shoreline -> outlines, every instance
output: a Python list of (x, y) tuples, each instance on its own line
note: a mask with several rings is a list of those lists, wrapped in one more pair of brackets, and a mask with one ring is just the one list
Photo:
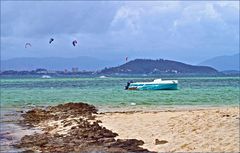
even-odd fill
[(230, 108), (240, 108), (240, 105), (148, 105), (150, 106), (142, 105), (132, 105), (134, 106), (129, 105), (128, 106), (118, 107), (109, 107), (99, 106), (101, 107), (96, 106), (96, 109), (97, 107), (99, 113), (107, 113), (130, 112), (144, 112), (165, 111), (180, 111), (197, 110), (209, 110), (213, 109)]
[[(191, 107), (179, 106), (169, 107), (165, 107), (149, 109), (151, 107), (141, 107), (137, 106), (130, 106), (129, 109), (123, 108), (115, 108), (117, 109), (110, 108), (110, 111), (106, 111), (106, 109), (100, 108), (98, 112), (95, 114), (96, 118), (89, 122), (93, 123), (99, 121), (98, 125), (118, 134), (114, 139), (118, 139), (126, 141), (134, 139), (135, 147), (139, 147), (147, 150), (150, 152), (194, 152), (213, 152), (211, 151), (223, 152), (230, 151), (239, 152), (239, 148), (236, 147), (239, 145), (239, 137), (236, 136), (239, 135), (239, 106), (208, 106), (201, 107), (197, 106)], [(75, 118), (69, 117), (59, 120), (59, 121), (48, 119), (34, 126), (45, 132), (47, 132), (53, 135), (59, 134), (67, 136), (73, 126), (79, 126), (73, 119), (79, 119), (80, 116), (76, 114)], [(47, 107), (36, 107), (36, 109), (43, 109)], [(66, 113), (62, 110), (58, 110), (58, 113)], [(52, 108), (58, 107), (59, 105), (54, 106), (48, 106)], [(69, 116), (74, 115), (74, 113), (70, 113)], [(24, 129), (26, 131), (34, 129)], [(177, 130), (177, 134), (173, 132)], [(222, 134), (218, 132), (222, 130)], [(35, 136), (33, 132), (31, 136)], [(208, 138), (203, 138), (208, 135)], [(204, 130), (200, 131), (202, 127)], [(30, 111), (35, 109), (34, 107)], [(102, 147), (97, 149), (103, 149)]]
[[(138, 104), (130, 105), (132, 104), (126, 105), (113, 106), (111, 105), (103, 105), (93, 104), (89, 102), (66, 102), (57, 104), (50, 105), (52, 104), (44, 105), (29, 105), (17, 107), (18, 106), (1, 106), (1, 113), (0, 117), (3, 119), (5, 115), (11, 115), (15, 114), (15, 116), (33, 109), (37, 108), (41, 109), (45, 109), (49, 107), (54, 107), (62, 104), (73, 103), (83, 103), (91, 105), (93, 105), (98, 109), (98, 113), (125, 112), (132, 112), (136, 111), (137, 112), (141, 111), (145, 112), (164, 111), (175, 111), (194, 110), (203, 110), (210, 109), (229, 108), (240, 108), (240, 104), (227, 105), (223, 104), (225, 105), (136, 105)], [(3, 113), (3, 112), (7, 112), (8, 113)]]

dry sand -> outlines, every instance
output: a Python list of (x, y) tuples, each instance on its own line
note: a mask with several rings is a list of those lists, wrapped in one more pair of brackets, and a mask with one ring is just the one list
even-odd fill
[(179, 109), (171, 110), (150, 111), (112, 112), (99, 114), (97, 118), (102, 121), (102, 125), (111, 130), (119, 134), (118, 138), (124, 139), (133, 138), (142, 140), (146, 143), (142, 146), (152, 151), (163, 152), (240, 152), (239, 145), (240, 138), (239, 135), (239, 108), (237, 107), (226, 108), (226, 107), (219, 108), (199, 109), (177, 110)]

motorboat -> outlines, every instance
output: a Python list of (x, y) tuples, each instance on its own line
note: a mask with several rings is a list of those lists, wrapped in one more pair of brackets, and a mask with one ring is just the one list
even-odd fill
[(131, 81), (127, 83), (127, 87), (126, 85), (125, 88), (127, 90), (176, 90), (178, 85), (178, 80), (169, 80), (155, 79), (154, 81), (150, 82), (133, 82)]
[(50, 79), (52, 77), (48, 75), (42, 75), (42, 77), (40, 78), (45, 79)]
[(101, 76), (98, 78), (108, 78), (105, 76)]

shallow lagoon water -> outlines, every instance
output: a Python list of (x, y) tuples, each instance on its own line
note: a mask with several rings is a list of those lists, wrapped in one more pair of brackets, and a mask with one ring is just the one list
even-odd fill
[(18, 142), (24, 133), (35, 132), (34, 130), (30, 131), (20, 126), (15, 124), (18, 121), (21, 110), (26, 110), (36, 106), (47, 106), (70, 102), (85, 102), (93, 104), (102, 110), (108, 111), (121, 110), (127, 110), (130, 108), (135, 110), (148, 108), (152, 109), (159, 108), (184, 108), (189, 107), (196, 108), (212, 106), (210, 107), (227, 106), (239, 106), (240, 96), (240, 77), (189, 77), (185, 78), (176, 78), (179, 82), (179, 90), (140, 91), (130, 91), (124, 90), (124, 87), (129, 80), (138, 81), (151, 81), (155, 78), (53, 78), (49, 79), (33, 78), (1, 78), (1, 131), (0, 135), (1, 151), (6, 152), (22, 152), (12, 146)]
[(155, 78), (59, 78), (43, 79), (39, 78), (3, 79), (1, 81), (1, 107), (21, 107), (35, 105), (39, 106), (54, 105), (67, 102), (86, 102), (101, 107), (117, 107), (130, 106), (132, 102), (139, 106), (156, 106), (193, 105), (211, 106), (232, 105), (239, 105), (239, 94), (240, 90), (239, 85), (240, 81), (239, 77), (189, 77), (185, 78), (176, 78), (179, 82), (179, 90), (139, 91), (132, 91), (124, 90), (127, 81), (131, 80), (136, 81), (150, 81)]

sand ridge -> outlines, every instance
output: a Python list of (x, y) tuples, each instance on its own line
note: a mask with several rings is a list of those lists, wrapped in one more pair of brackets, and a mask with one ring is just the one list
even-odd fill
[[(119, 134), (118, 138), (123, 138), (127, 139), (132, 138), (139, 139), (144, 141), (143, 147), (152, 151), (163, 152), (240, 152), (239, 145), (239, 107), (222, 107), (220, 108), (216, 108), (189, 110), (176, 110), (156, 111), (118, 112), (102, 113), (98, 115), (97, 119), (101, 120), (103, 126)], [(166, 141), (166, 143), (156, 145), (156, 141)]]

